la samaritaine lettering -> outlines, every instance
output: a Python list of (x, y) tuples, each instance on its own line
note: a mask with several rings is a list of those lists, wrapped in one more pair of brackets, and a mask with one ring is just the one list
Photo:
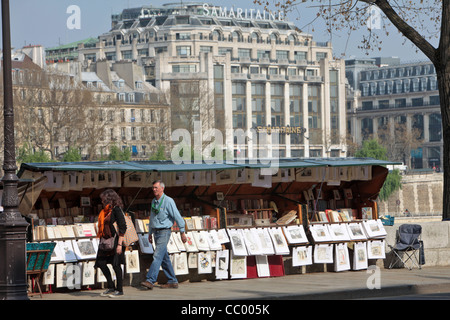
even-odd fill
[(210, 7), (208, 3), (204, 3), (203, 6), (204, 11), (204, 15), (208, 16), (212, 16), (229, 18), (242, 19), (259, 20), (284, 21), (284, 14), (281, 12), (275, 12), (271, 13), (264, 10), (255, 9), (251, 9), (233, 8), (227, 9), (227, 7)]

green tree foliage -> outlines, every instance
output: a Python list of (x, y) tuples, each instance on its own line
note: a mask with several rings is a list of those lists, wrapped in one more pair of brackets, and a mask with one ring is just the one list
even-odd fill
[[(388, 160), (386, 154), (387, 153), (386, 149), (379, 144), (376, 139), (374, 139), (364, 141), (362, 147), (355, 153), (356, 157), (367, 157), (376, 159), (381, 160)], [(379, 200), (383, 201), (387, 200), (394, 192), (402, 188), (401, 181), (401, 176), (399, 170), (392, 170), (388, 175), (380, 191), (379, 196)]]
[(81, 154), (79, 149), (75, 147), (70, 147), (64, 155), (62, 161), (65, 162), (77, 162), (82, 160)]
[(130, 161), (131, 157), (131, 152), (130, 148), (125, 148), (122, 152), (118, 146), (114, 145), (113, 144), (110, 148), (110, 150), (109, 154), (107, 158), (109, 160), (128, 161)]
[(157, 149), (156, 153), (152, 154), (149, 158), (149, 160), (167, 160), (165, 154), (165, 146), (161, 144), (159, 144)]
[(31, 147), (26, 144), (25, 143), (18, 151), (17, 162), (20, 163), (35, 163), (48, 162), (52, 162), (51, 155), (42, 150), (37, 151), (33, 151)]

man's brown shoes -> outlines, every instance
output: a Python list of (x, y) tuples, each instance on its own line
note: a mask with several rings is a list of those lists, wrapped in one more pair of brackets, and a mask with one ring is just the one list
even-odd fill
[(144, 281), (140, 283), (141, 286), (146, 288), (152, 290), (154, 286), (153, 285), (152, 283), (147, 281)]

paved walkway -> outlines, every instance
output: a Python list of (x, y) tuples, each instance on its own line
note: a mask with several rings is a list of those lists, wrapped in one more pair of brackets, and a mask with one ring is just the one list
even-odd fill
[[(311, 273), (269, 278), (191, 282), (180, 283), (179, 289), (162, 289), (144, 290), (140, 288), (128, 286), (124, 287), (124, 296), (114, 300), (180, 300), (189, 301), (214, 300), (282, 300), (305, 299), (359, 299), (416, 294), (441, 293), (450, 293), (450, 267), (425, 267), (421, 269), (384, 269), (338, 272)], [(85, 290), (83, 291), (70, 291), (66, 293), (60, 293), (44, 294), (42, 300), (39, 296), (31, 297), (32, 301), (65, 300), (113, 300), (108, 297), (100, 297), (100, 293), (105, 290)]]

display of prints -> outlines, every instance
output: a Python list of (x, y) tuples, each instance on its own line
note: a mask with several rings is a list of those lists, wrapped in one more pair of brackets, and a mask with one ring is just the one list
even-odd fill
[(315, 224), (310, 226), (310, 228), (311, 234), (315, 242), (325, 242), (332, 241), (332, 240), (328, 227), (328, 225), (322, 224)]
[(228, 279), (228, 275), (229, 257), (229, 250), (221, 250), (216, 252), (216, 262), (215, 273), (216, 279)]
[(244, 242), (246, 246), (248, 254), (251, 255), (260, 255), (262, 254), (261, 245), (259, 239), (259, 238), (255, 232), (252, 231), (257, 229), (244, 229), (242, 230), (244, 237)]
[(290, 253), (289, 250), (288, 244), (287, 244), (285, 236), (284, 236), (281, 228), (269, 228), (269, 233), (271, 237), (275, 250), (275, 254), (280, 255), (285, 255)]
[(351, 240), (362, 240), (367, 239), (361, 223), (348, 223), (346, 226)]
[(189, 274), (188, 263), (187, 254), (186, 252), (182, 252), (180, 253), (174, 254), (174, 262), (173, 266), (175, 274), (176, 275), (184, 275)]
[(139, 253), (137, 250), (128, 250), (126, 251), (125, 252), (125, 257), (126, 267), (125, 269), (127, 273), (140, 273)]
[(260, 255), (255, 257), (257, 269), (258, 277), (269, 277), (270, 275), (270, 271), (268, 259), (267, 255)]
[(217, 231), (215, 230), (209, 230), (210, 231), (206, 232), (206, 235), (210, 249), (213, 250), (221, 250), (222, 248), (221, 242), (220, 242)]
[(347, 228), (345, 224), (330, 224), (329, 227), (330, 234), (333, 241), (350, 241), (350, 236), (348, 232)]
[(149, 234), (147, 233), (143, 234), (138, 234), (139, 240), (139, 242), (140, 252), (146, 254), (153, 254), (154, 252), (153, 245), (149, 242), (148, 238)]
[(262, 253), (265, 255), (273, 255), (275, 254), (275, 250), (269, 232), (267, 228), (256, 228), (256, 231), (255, 231), (259, 238), (261, 246)]
[(200, 252), (197, 254), (198, 260), (198, 264), (197, 266), (198, 270), (198, 274), (207, 274), (212, 273), (212, 265), (211, 254), (208, 250), (208, 252)]
[(367, 251), (368, 259), (384, 259), (385, 257), (385, 244), (384, 240), (369, 240), (367, 243)]
[(292, 266), (299, 266), (310, 265), (313, 263), (312, 258), (312, 246), (297, 246), (299, 247), (294, 247), (292, 253)]
[(230, 240), (233, 253), (234, 256), (247, 256), (247, 251), (244, 240), (241, 230), (233, 229), (227, 229), (227, 230)]
[(370, 220), (364, 221), (362, 222), (366, 233), (368, 238), (372, 238), (383, 237), (387, 235), (387, 233), (380, 219), (376, 219), (378, 220)]
[(82, 260), (95, 259), (96, 257), (97, 252), (98, 248), (95, 242), (90, 239), (80, 239), (78, 240), (72, 240), (72, 245), (74, 249), (76, 257), (78, 260)]
[(95, 266), (95, 261), (84, 261), (82, 264), (82, 285), (94, 285), (95, 283), (95, 269), (94, 264)]
[(337, 272), (341, 271), (350, 270), (350, 263), (349, 254), (348, 250), (347, 243), (339, 243), (335, 245), (335, 262), (334, 267)]
[(318, 244), (314, 246), (314, 263), (333, 263), (333, 245), (331, 244)]
[(353, 270), (357, 270), (366, 269), (368, 268), (368, 264), (367, 249), (366, 243), (362, 242), (358, 242), (354, 244), (353, 265)]
[(184, 244), (187, 252), (196, 252), (200, 251), (198, 249), (193, 235), (192, 232), (187, 232), (185, 233), (187, 240)]
[(289, 244), (301, 244), (308, 243), (308, 240), (305, 233), (304, 229), (302, 225), (291, 225), (293, 226), (289, 226), (283, 227), (283, 229), (284, 233)]
[(247, 276), (247, 265), (246, 260), (247, 262), (247, 257), (245, 256), (240, 256), (234, 255), (233, 251), (231, 252), (230, 271), (230, 275), (231, 279), (246, 278)]

